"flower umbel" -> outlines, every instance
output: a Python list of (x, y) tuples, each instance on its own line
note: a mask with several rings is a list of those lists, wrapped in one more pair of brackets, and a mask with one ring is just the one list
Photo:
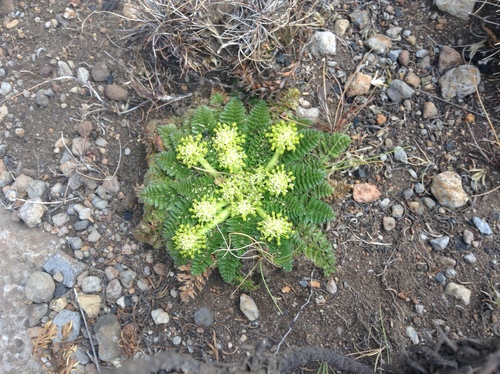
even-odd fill
[(191, 209), (190, 207), (190, 212), (193, 213), (193, 217), (198, 219), (201, 222), (210, 223), (214, 221), (216, 217), (219, 206), (216, 199), (213, 197), (209, 197), (205, 196), (200, 200), (195, 200)]
[(292, 183), (295, 178), (291, 172), (287, 173), (284, 169), (284, 165), (275, 167), (271, 172), (268, 172), (268, 178), (266, 182), (266, 187), (270, 194), (274, 196), (285, 195), (287, 192), (287, 190), (293, 189), (293, 183)]
[(201, 134), (198, 134), (195, 138), (192, 134), (181, 139), (180, 144), (176, 147), (177, 154), (177, 158), (183, 163), (189, 167), (196, 166), (200, 161), (200, 159), (204, 158), (208, 151), (207, 143), (201, 140), (202, 138)]
[(218, 123), (215, 129), (215, 136), (212, 143), (215, 149), (219, 152), (224, 152), (230, 148), (236, 148), (240, 149), (239, 145), (245, 143), (245, 135), (239, 134), (238, 132), (236, 122), (230, 125)]
[(181, 224), (179, 228), (176, 232), (172, 239), (176, 248), (178, 249), (180, 254), (187, 257), (193, 258), (195, 254), (199, 252), (206, 247), (206, 239), (205, 235), (198, 233), (199, 227)]
[(278, 151), (281, 155), (286, 150), (290, 151), (294, 151), (299, 143), (303, 135), (298, 133), (296, 124), (292, 122), (286, 122), (282, 120), (278, 123), (272, 126), (270, 132), (266, 133), (266, 137), (268, 137), (271, 144), (271, 149)]
[(247, 156), (240, 148), (235, 146), (224, 150), (226, 151), (221, 151), (218, 155), (218, 159), (221, 166), (227, 169), (232, 173), (235, 173), (242, 169), (245, 165), (244, 160)]
[(287, 217), (283, 218), (281, 213), (275, 214), (273, 211), (272, 214), (268, 216), (260, 222), (258, 224), (258, 228), (262, 235), (269, 241), (275, 239), (278, 246), (281, 244), (281, 238), (288, 238), (293, 232), (293, 224), (288, 221)]

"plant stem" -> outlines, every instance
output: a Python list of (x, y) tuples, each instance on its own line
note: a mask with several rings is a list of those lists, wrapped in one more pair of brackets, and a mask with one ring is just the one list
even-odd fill
[(282, 149), (278, 148), (277, 148), (273, 156), (266, 166), (265, 169), (267, 171), (271, 170), (277, 163), (279, 159), (279, 158), (283, 152)]
[(230, 210), (231, 209), (227, 208), (220, 212), (212, 223), (200, 229), (199, 234), (205, 235), (206, 234), (212, 229), (218, 225), (224, 222), (230, 215)]
[(257, 214), (264, 220), (268, 218), (269, 217), (267, 213), (262, 208), (262, 207), (257, 207), (256, 210)]
[(198, 160), (198, 161), (207, 173), (209, 173), (212, 177), (216, 178), (221, 174), (215, 169), (214, 169), (211, 165), (205, 158), (201, 157)]

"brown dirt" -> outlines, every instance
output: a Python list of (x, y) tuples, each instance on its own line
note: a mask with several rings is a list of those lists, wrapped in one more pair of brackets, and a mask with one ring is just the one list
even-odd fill
[[(372, 103), (382, 108), (389, 121), (381, 127), (375, 126), (374, 115), (367, 107), (357, 114), (359, 121), (347, 130), (353, 139), (352, 154), (366, 157), (392, 151), (385, 139), (391, 139), (394, 145), (409, 146), (410, 165), (394, 162), (389, 154), (387, 162), (363, 165), (364, 177), (352, 170), (334, 173), (333, 178), (347, 183), (370, 182), (377, 185), (386, 199), (405, 206), (406, 213), (392, 232), (382, 230), (382, 217), (391, 213), (376, 203), (358, 205), (348, 193), (332, 202), (339, 217), (327, 229), (335, 246), (338, 265), (334, 277), (339, 291), (333, 296), (325, 291), (326, 278), (308, 262), (299, 260), (291, 273), (276, 269), (265, 269), (266, 284), (284, 314), (279, 314), (258, 273), (253, 277), (261, 287), (250, 294), (259, 307), (261, 316), (257, 323), (249, 323), (238, 309), (240, 290), (225, 284), (214, 272), (201, 293), (187, 305), (170, 294), (179, 288), (172, 263), (163, 252), (154, 252), (155, 262), (165, 262), (167, 271), (165, 277), (152, 272), (149, 279), (154, 286), (150, 292), (134, 291), (140, 301), (124, 309), (111, 304), (106, 305), (117, 314), (123, 325), (132, 324), (137, 327), (140, 350), (147, 354), (165, 350), (176, 350), (209, 361), (232, 362), (245, 356), (245, 347), (266, 338), (277, 345), (290, 330), (282, 347), (318, 345), (354, 355), (373, 367), (395, 362), (403, 347), (412, 345), (404, 330), (413, 325), (425, 345), (437, 340), (436, 323), (441, 323), (452, 338), (489, 338), (498, 333), (499, 306), (487, 301), (490, 285), (498, 282), (500, 211), (500, 190), (486, 193), (499, 185), (498, 164), (498, 149), (489, 141), (489, 128), (483, 116), (475, 114), (475, 122), (464, 122), (469, 111), (481, 112), (476, 94), (451, 104), (437, 99), (439, 91), (421, 92), (413, 97), (411, 111), (376, 99)], [(104, 155), (97, 154), (95, 163), (110, 174), (116, 170), (124, 196), (113, 201), (111, 214), (98, 223), (105, 233), (87, 261), (96, 272), (119, 261), (145, 278), (146, 255), (150, 249), (139, 243), (134, 253), (123, 255), (119, 249), (136, 242), (131, 232), (142, 215), (133, 189), (141, 184), (146, 167), (143, 139), (146, 119), (170, 116), (181, 112), (205, 95), (206, 83), (199, 85), (188, 82), (165, 82), (166, 92), (193, 92), (194, 96), (171, 105), (147, 103), (136, 110), (120, 115), (128, 108), (104, 98), (101, 102), (87, 90), (82, 95), (70, 92), (73, 87), (80, 87), (75, 80), (57, 80), (57, 66), (47, 79), (39, 75), (40, 68), (52, 65), (51, 60), (71, 60), (78, 66), (90, 66), (99, 61), (106, 61), (116, 82), (128, 87), (130, 94), (128, 109), (142, 103), (129, 80), (137, 71), (137, 55), (120, 41), (131, 24), (112, 13), (91, 12), (102, 7), (98, 2), (83, 2), (77, 10), (78, 16), (65, 27), (45, 29), (45, 23), (66, 9), (65, 1), (16, 2), (16, 10), (26, 14), (18, 25), (10, 29), (3, 25), (1, 59), (9, 77), (17, 70), (22, 83), (22, 89), (29, 89), (31, 96), (18, 95), (0, 99), (12, 115), (0, 123), (0, 133), (11, 132), (1, 141), (7, 145), (4, 160), (15, 174), (24, 173), (50, 182), (66, 182), (65, 177), (52, 173), (58, 169), (59, 155), (53, 152), (54, 144), (61, 136), (76, 137), (74, 125), (88, 118), (95, 125), (91, 137), (105, 136), (109, 142)], [(430, 196), (429, 186), (432, 175), (450, 169), (456, 170), (462, 177), (465, 189), (472, 198), (464, 208), (440, 211), (436, 208), (421, 215), (413, 214), (402, 196), (403, 191), (421, 181), (427, 189), (420, 197)], [(438, 12), (439, 17), (447, 20), (443, 31), (435, 31), (436, 21), (428, 16), (438, 10), (426, 3), (403, 1), (400, 26), (413, 30), (422, 47), (430, 50), (439, 45), (456, 45), (458, 39), (473, 40), (465, 23)], [(466, 306), (444, 294), (444, 287), (435, 281), (435, 274), (442, 269), (437, 260), (441, 254), (457, 260), (457, 280), (472, 291), (471, 304)], [(303, 65), (292, 83), (303, 92), (310, 92), (309, 100), (316, 104), (317, 87), (322, 87), (323, 63), (304, 56)], [(421, 135), (429, 122), (416, 114), (426, 100), (435, 101), (443, 122), (454, 120), (431, 140)], [(492, 117), (498, 117), (499, 96), (496, 79), (483, 76), (481, 96)], [(204, 306), (214, 313), (216, 322), (211, 328), (200, 328), (193, 323), (193, 312)], [(432, 252), (427, 240), (438, 235), (450, 235), (451, 243), (443, 253)], [(154, 326), (149, 311), (162, 307), (169, 312), (172, 322), (164, 327)], [(37, 107), (33, 96), (39, 88), (51, 88), (56, 92), (46, 108)], [(491, 237), (481, 235), (470, 223), (473, 215), (489, 221), (494, 233)], [(461, 252), (457, 247), (465, 229), (473, 231), (478, 242), (476, 247)], [(342, 45), (337, 60), (344, 71), (352, 72), (354, 68), (350, 52)], [(486, 169), (485, 183), (476, 190), (471, 189), (471, 169)], [(298, 283), (312, 275), (322, 286), (312, 290)], [(463, 255), (470, 252), (476, 255), (477, 261), (473, 266), (464, 262)], [(182, 336), (183, 343), (178, 347), (172, 344), (173, 336)], [(415, 304), (423, 304), (425, 311), (421, 316), (415, 312)], [(67, 94), (66, 108), (61, 108), (60, 93)], [(68, 208), (63, 204), (50, 211), (48, 216)], [(24, 137), (13, 134), (15, 127), (24, 128)], [(421, 179), (412, 178), (409, 168), (417, 172)], [(352, 5), (345, 5), (344, 14), (349, 15)], [(125, 146), (131, 149), (130, 155), (123, 156)], [(134, 213), (131, 221), (123, 218), (130, 212)], [(322, 118), (322, 125), (329, 127), (328, 119)], [(7, 61), (14, 61), (13, 66), (5, 67)], [(353, 34), (348, 41), (360, 39)]]

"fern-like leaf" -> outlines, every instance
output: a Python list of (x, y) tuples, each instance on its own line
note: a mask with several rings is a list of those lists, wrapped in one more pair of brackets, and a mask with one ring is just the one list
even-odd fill
[(322, 153), (326, 158), (326, 160), (330, 160), (338, 158), (341, 154), (347, 150), (351, 142), (349, 135), (338, 133), (323, 133), (320, 146)]
[(225, 282), (229, 283), (233, 283), (239, 270), (242, 266), (240, 260), (233, 255), (233, 254), (226, 251), (220, 251), (216, 253), (218, 270)]
[(196, 253), (194, 257), (192, 258), (191, 263), (191, 274), (195, 276), (198, 276), (204, 273), (208, 267), (209, 268), (212, 265), (213, 261), (211, 255), (211, 254), (206, 251), (201, 251), (197, 253)]
[(140, 196), (142, 201), (146, 204), (150, 205), (159, 210), (165, 210), (171, 207), (172, 203), (172, 198), (175, 194), (175, 190), (173, 189), (169, 180), (167, 180), (160, 183), (151, 183), (146, 186), (142, 191)]
[(309, 260), (315, 265), (323, 269), (326, 277), (330, 276), (335, 270), (335, 260), (334, 251), (328, 239), (323, 231), (314, 225), (302, 225), (297, 228), (296, 233), (291, 236), (291, 240), (296, 248), (298, 248), (306, 257)]
[(164, 149), (167, 150), (175, 150), (175, 149), (179, 143), (180, 139), (185, 135), (185, 131), (180, 130), (176, 125), (172, 124), (160, 126), (158, 128), (158, 134), (162, 140)]
[(191, 120), (191, 129), (193, 134), (201, 134), (207, 131), (212, 131), (215, 126), (217, 122), (215, 115), (213, 110), (206, 106), (200, 106), (195, 112)]
[(336, 191), (333, 187), (327, 180), (323, 180), (320, 184), (317, 185), (313, 192), (313, 196), (320, 198), (330, 197)]
[(169, 176), (173, 178), (178, 178), (182, 179), (186, 178), (192, 174), (192, 171), (177, 159), (176, 154), (174, 150), (170, 150), (168, 151), (159, 153), (155, 158), (155, 162), (158, 167)]
[(296, 164), (291, 166), (291, 170), (295, 178), (294, 184), (294, 188), (295, 192), (302, 193), (308, 193), (321, 183), (326, 177), (326, 172), (318, 161), (311, 161), (307, 163), (302, 163)]
[(236, 98), (232, 98), (225, 106), (218, 118), (219, 122), (229, 124), (236, 123), (241, 133), (246, 133), (247, 128), (246, 121), (246, 111), (244, 106), (242, 102)]
[(311, 129), (301, 129), (300, 132), (303, 136), (297, 148), (294, 152), (286, 152), (282, 157), (282, 161), (286, 163), (296, 162), (301, 160), (313, 150), (317, 147), (320, 142), (322, 138), (322, 135), (319, 131)]
[(257, 133), (257, 131), (268, 128), (271, 122), (271, 118), (270, 116), (269, 109), (266, 103), (262, 101), (260, 101), (252, 108), (248, 116), (247, 123), (248, 128), (250, 132)]
[(307, 214), (304, 220), (304, 222), (315, 224), (318, 224), (333, 220), (335, 218), (335, 214), (331, 206), (324, 202), (315, 198), (311, 198), (306, 207), (307, 210)]

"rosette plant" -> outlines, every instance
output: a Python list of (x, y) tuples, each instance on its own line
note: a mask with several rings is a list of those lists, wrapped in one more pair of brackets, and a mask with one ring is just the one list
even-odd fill
[(258, 256), (286, 270), (291, 270), (294, 258), (303, 255), (330, 275), (335, 265), (333, 247), (319, 225), (334, 219), (335, 215), (330, 205), (321, 200), (333, 194), (333, 189), (328, 180), (326, 164), (346, 150), (351, 141), (347, 135), (324, 133), (303, 125), (304, 121), (284, 120), (272, 122), (268, 105), (259, 101), (248, 113), (240, 100), (233, 98), (224, 106), (201, 106), (181, 124), (161, 125), (155, 130), (162, 148), (150, 158), (150, 167), (140, 197), (146, 209), (141, 228), (144, 237), (148, 236), (148, 241), (157, 247), (165, 246), (177, 266), (189, 264), (193, 275), (199, 275), (209, 267), (217, 267), (224, 280), (232, 283), (243, 279), (242, 269), (244, 260)]

